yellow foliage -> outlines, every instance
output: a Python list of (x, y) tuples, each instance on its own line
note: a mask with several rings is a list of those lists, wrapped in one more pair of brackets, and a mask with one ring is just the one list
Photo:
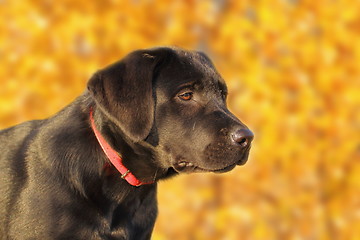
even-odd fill
[(3, 128), (27, 120), (46, 117), (58, 111), (83, 91), (90, 76), (98, 69), (122, 57), (131, 50), (161, 45), (177, 45), (184, 48), (199, 49), (208, 53), (229, 85), (229, 108), (256, 133), (249, 163), (229, 173), (220, 175), (210, 174), (185, 175), (159, 184), (159, 216), (153, 236), (154, 240), (175, 239), (205, 239), (209, 240), (266, 239), (360, 239), (360, 14), (360, 1), (303, 0), (247, 1), (230, 0), (226, 1), (114, 0), (94, 1), (0, 0), (0, 127)]

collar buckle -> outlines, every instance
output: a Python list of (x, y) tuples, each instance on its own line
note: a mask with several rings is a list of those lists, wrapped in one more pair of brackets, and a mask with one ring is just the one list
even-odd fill
[(130, 172), (130, 170), (127, 170), (123, 175), (122, 173), (121, 178), (123, 179), (127, 178), (126, 177)]

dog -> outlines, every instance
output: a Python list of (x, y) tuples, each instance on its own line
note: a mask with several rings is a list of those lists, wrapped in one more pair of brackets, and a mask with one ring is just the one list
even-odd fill
[(157, 205), (156, 194), (158, 181), (181, 173), (204, 172), (220, 173), (230, 171), (237, 165), (243, 165), (247, 160), (253, 137), (253, 133), (226, 108), (227, 89), (226, 84), (210, 60), (204, 53), (172, 47), (161, 47), (131, 52), (123, 59), (97, 72), (89, 79), (86, 91), (62, 110), (48, 119), (29, 121), (1, 131), (0, 138), (0, 239), (132, 239), (137, 240), (150, 239), (157, 214)]

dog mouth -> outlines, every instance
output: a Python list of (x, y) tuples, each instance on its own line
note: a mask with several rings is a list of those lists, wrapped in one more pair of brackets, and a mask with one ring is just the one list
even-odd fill
[(215, 169), (201, 167), (196, 165), (193, 163), (189, 161), (181, 160), (172, 165), (176, 172), (182, 173), (180, 172), (186, 173), (201, 172), (205, 172), (224, 173), (230, 171), (236, 167), (237, 165), (239, 166), (243, 165), (247, 162), (249, 153), (250, 152), (246, 151), (239, 161), (238, 159), (237, 161), (226, 166), (221, 168), (213, 168)]

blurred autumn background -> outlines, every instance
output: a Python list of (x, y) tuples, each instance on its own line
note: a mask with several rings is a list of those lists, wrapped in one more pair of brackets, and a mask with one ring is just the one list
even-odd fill
[(254, 131), (255, 137), (249, 163), (226, 174), (202, 174), (184, 175), (159, 184), (159, 215), (153, 235), (154, 240), (204, 239), (208, 240), (307, 239), (360, 239), (360, 2), (347, 0), (283, 0), (263, 1), (227, 0), (145, 1), (140, 0), (126, 1), (119, 0), (101, 1), (0, 0), (0, 129), (28, 120), (48, 117), (57, 112), (84, 91), (88, 79), (95, 71), (121, 58), (131, 50), (162, 45), (172, 45), (204, 51), (210, 56), (229, 86), (229, 108)]

